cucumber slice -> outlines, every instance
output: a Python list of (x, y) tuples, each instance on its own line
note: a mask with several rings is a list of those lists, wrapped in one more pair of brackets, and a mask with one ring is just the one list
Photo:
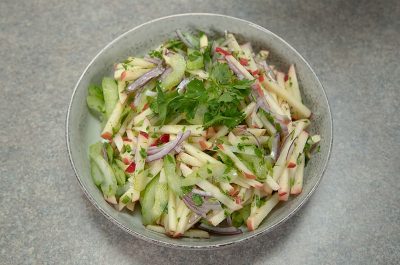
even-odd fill
[(99, 142), (95, 144), (94, 144), (89, 147), (89, 155), (92, 160), (97, 166), (99, 170), (102, 174), (103, 176), (103, 180), (100, 186), (101, 189), (104, 195), (108, 197), (115, 195), (117, 187), (117, 182), (113, 171), (111, 167), (107, 162), (101, 155), (102, 144), (103, 143)]
[(158, 183), (156, 188), (155, 195), (155, 199), (154, 204), (152, 208), (152, 212), (154, 220), (158, 219), (167, 207), (168, 203), (168, 187), (167, 183)]
[(102, 85), (104, 98), (105, 104), (106, 117), (109, 118), (114, 109), (115, 105), (117, 102), (119, 98), (118, 89), (118, 87), (114, 79), (108, 77), (104, 77), (102, 81)]
[(112, 166), (112, 168), (114, 172), (116, 179), (118, 185), (124, 185), (126, 181), (126, 176), (123, 170), (115, 163), (113, 163)]
[(145, 190), (141, 192), (140, 200), (142, 217), (142, 221), (144, 225), (146, 225), (153, 224), (155, 220), (152, 210), (155, 202), (156, 186), (157, 187), (159, 180), (159, 176), (157, 176), (146, 186)]
[(96, 164), (93, 160), (90, 161), (91, 165), (91, 172), (92, 178), (96, 186), (98, 186), (102, 183), (104, 179), (102, 173), (101, 174), (100, 170)]
[(178, 85), (181, 81), (183, 79), (186, 67), (186, 62), (183, 56), (177, 53), (175, 53), (171, 55), (164, 55), (164, 59), (167, 65), (168, 65), (172, 68), (172, 72), (163, 78), (162, 83), (163, 87), (167, 90), (168, 90)]
[(188, 48), (187, 50), (188, 52), (188, 58), (186, 68), (189, 70), (193, 70), (200, 69), (204, 67), (203, 56), (201, 52), (200, 51)]
[(164, 158), (164, 166), (165, 174), (167, 178), (168, 187), (177, 195), (181, 194), (181, 183), (182, 181), (179, 175), (177, 175), (176, 170), (176, 163), (174, 157), (168, 154)]

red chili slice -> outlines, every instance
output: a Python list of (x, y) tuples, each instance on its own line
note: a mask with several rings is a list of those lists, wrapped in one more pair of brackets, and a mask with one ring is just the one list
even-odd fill
[(133, 173), (135, 171), (136, 165), (133, 161), (126, 169), (125, 171), (129, 173)]
[(148, 139), (149, 136), (148, 135), (146, 132), (140, 131), (140, 135), (141, 135), (147, 139)]
[(168, 134), (164, 134), (160, 136), (159, 139), (160, 143), (168, 143), (170, 140), (170, 135)]
[(248, 60), (244, 58), (240, 58), (239, 61), (241, 65), (246, 66), (248, 65)]
[(219, 53), (225, 56), (231, 55), (229, 52), (219, 47), (216, 47), (215, 51), (218, 53)]

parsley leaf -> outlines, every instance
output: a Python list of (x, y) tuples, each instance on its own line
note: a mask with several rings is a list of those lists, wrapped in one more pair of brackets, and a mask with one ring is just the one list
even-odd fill
[(203, 203), (203, 199), (200, 195), (196, 194), (193, 194), (192, 197), (192, 199), (195, 205), (197, 206), (201, 206)]
[(147, 157), (147, 153), (145, 149), (143, 148), (141, 148), (139, 152), (140, 152), (140, 156), (144, 159)]

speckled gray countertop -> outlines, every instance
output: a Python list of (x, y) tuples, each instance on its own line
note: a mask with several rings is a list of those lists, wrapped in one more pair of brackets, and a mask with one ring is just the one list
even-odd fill
[[(397, 112), (400, 105), (400, 6), (398, 1), (228, 1), (204, 0), (195, 4), (189, 1), (59, 1), (38, 0), (22, 2), (3, 0), (0, 4), (0, 255), (0, 264), (267, 264), (399, 264), (400, 257), (400, 116)], [(84, 68), (97, 52), (118, 35), (139, 24), (158, 17), (182, 12), (210, 12), (226, 14), (253, 21), (273, 31), (291, 43), (312, 65), (325, 87), (332, 109), (334, 121), (334, 145), (330, 162), (322, 182), (310, 201), (290, 220), (273, 232), (246, 244), (216, 251), (186, 251), (164, 248), (133, 238), (108, 221), (88, 201), (81, 190), (68, 160), (64, 136), (66, 111), (73, 87)]]

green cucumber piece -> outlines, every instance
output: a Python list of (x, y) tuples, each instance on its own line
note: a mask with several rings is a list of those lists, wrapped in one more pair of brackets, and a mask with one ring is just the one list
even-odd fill
[(156, 176), (146, 187), (141, 193), (140, 198), (141, 209), (142, 217), (142, 221), (143, 225), (146, 225), (153, 224), (155, 220), (152, 209), (153, 209), (154, 204), (155, 200), (156, 188), (158, 184), (159, 180), (159, 176)]
[(175, 194), (179, 195), (182, 193), (181, 188), (181, 183), (182, 181), (179, 175), (177, 174), (176, 169), (176, 163), (174, 157), (169, 154), (164, 157), (163, 164), (165, 172), (165, 174), (167, 178), (168, 187), (175, 192)]
[(155, 199), (154, 204), (152, 208), (152, 212), (154, 220), (158, 219), (167, 207), (168, 203), (168, 187), (167, 183), (158, 183), (155, 193)]
[(118, 91), (118, 87), (117, 84), (113, 78), (105, 77), (104, 77), (102, 81), (102, 85), (104, 98), (106, 115), (107, 119), (109, 117), (113, 111), (116, 104), (119, 99)]
[(90, 161), (91, 167), (91, 172), (92, 178), (96, 186), (100, 186), (104, 179), (102, 173), (101, 174), (100, 170), (96, 164), (93, 160)]
[(186, 67), (186, 62), (183, 56), (177, 53), (175, 53), (171, 55), (164, 55), (164, 59), (167, 65), (168, 65), (172, 68), (172, 72), (167, 75), (162, 81), (162, 86), (167, 90), (168, 90), (176, 86), (180, 83), (184, 76)]
[(188, 70), (192, 70), (201, 69), (204, 67), (203, 56), (201, 52), (200, 51), (188, 48), (187, 50), (188, 56), (187, 64), (186, 67)]
[(104, 195), (108, 197), (115, 195), (117, 187), (117, 183), (113, 170), (106, 160), (101, 155), (102, 144), (103, 143), (99, 142), (94, 144), (89, 147), (89, 155), (92, 160), (97, 166), (99, 170), (102, 174), (104, 178), (100, 186), (101, 189)]
[(123, 170), (115, 163), (113, 163), (112, 166), (112, 168), (114, 172), (116, 179), (118, 185), (124, 185), (126, 181), (126, 176)]

